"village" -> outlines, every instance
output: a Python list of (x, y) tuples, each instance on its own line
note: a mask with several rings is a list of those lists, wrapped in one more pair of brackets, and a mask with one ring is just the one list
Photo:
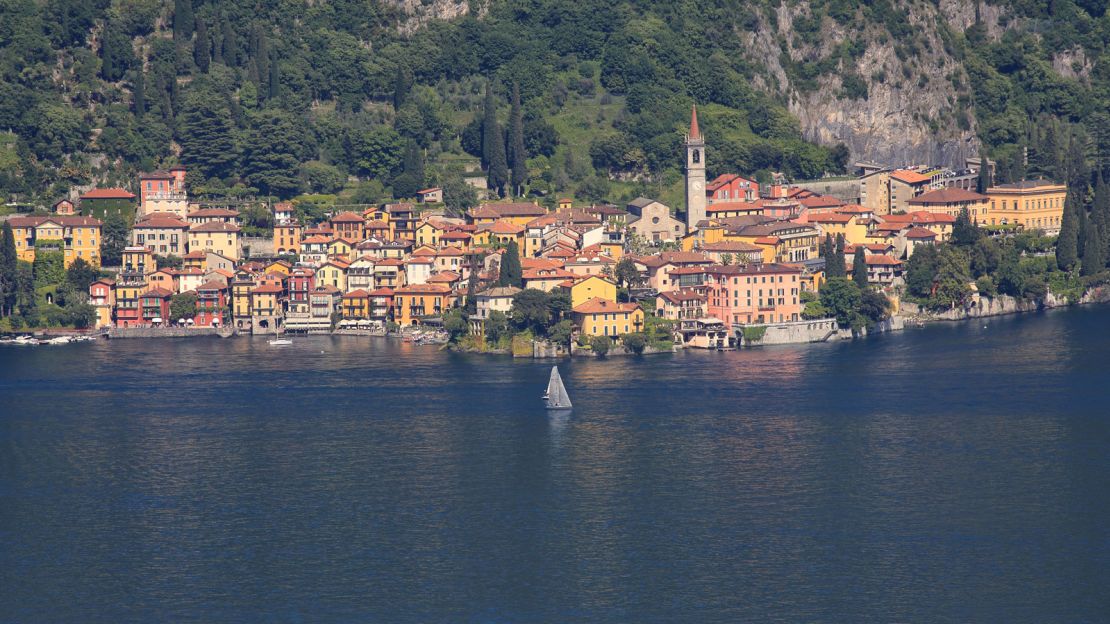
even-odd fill
[(341, 207), (316, 223), (301, 220), (292, 202), (271, 203), (272, 236), (245, 237), (239, 211), (190, 201), (183, 166), (139, 175), (137, 194), (118, 188), (92, 189), (75, 201), (59, 200), (51, 214), (9, 217), (19, 260), (33, 262), (37, 253), (62, 251), (66, 268), (79, 260), (100, 269), (103, 217), (112, 210), (133, 213), (129, 242), (117, 270), (89, 285), (88, 300), (96, 311), (94, 328), (123, 336), (135, 329), (151, 330), (141, 335), (207, 333), (233, 334), (358, 333), (436, 336), (483, 350), (504, 346), (515, 330), (531, 339), (550, 338), (562, 350), (608, 351), (610, 345), (641, 353), (646, 346), (666, 351), (675, 346), (728, 349), (751, 344), (824, 341), (838, 332), (836, 319), (807, 312), (827, 281), (827, 255), (835, 250), (849, 275), (864, 273), (854, 265), (863, 259), (867, 285), (890, 300), (890, 313), (898, 312), (904, 264), (920, 246), (947, 243), (961, 213), (987, 230), (1059, 232), (1067, 187), (1043, 179), (991, 186), (988, 162), (970, 159), (962, 171), (926, 166), (896, 168), (861, 163), (859, 177), (791, 184), (779, 178), (765, 185), (738, 173), (707, 180), (705, 146), (695, 107), (684, 143), (686, 200), (680, 211), (650, 198), (637, 198), (623, 207), (559, 199), (551, 209), (533, 201), (484, 202), (458, 215), (444, 209), (442, 188), (422, 189), (413, 202)]

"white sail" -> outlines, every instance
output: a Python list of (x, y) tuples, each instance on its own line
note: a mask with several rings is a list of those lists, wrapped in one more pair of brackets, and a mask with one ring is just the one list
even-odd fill
[(572, 407), (572, 403), (560, 376), (557, 366), (553, 366), (552, 368), (548, 386), (544, 397), (547, 409), (568, 409)]

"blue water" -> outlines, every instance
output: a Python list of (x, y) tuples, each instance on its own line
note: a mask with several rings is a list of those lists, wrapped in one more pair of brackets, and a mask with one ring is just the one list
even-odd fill
[(55, 347), (0, 347), (0, 621), (7, 622), (756, 622), (1101, 622), (1110, 614), (1110, 308), (1089, 308), (921, 329), (849, 343), (561, 363), (576, 408), (568, 418), (552, 418), (540, 406), (550, 364), (497, 357), (453, 355), (378, 338), (312, 337), (280, 350), (260, 339), (125, 341)]

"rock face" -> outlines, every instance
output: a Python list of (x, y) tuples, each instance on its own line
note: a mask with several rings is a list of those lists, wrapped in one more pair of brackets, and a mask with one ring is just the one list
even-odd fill
[(433, 20), (447, 20), (466, 15), (470, 10), (470, 0), (382, 0), (384, 4), (391, 5), (399, 10), (405, 17), (399, 24), (399, 28), (403, 33), (410, 34), (424, 24)]
[[(843, 143), (848, 146), (854, 159), (875, 161), (891, 165), (912, 164), (935, 164), (962, 167), (965, 157), (978, 156), (979, 146), (973, 118), (960, 98), (960, 90), (967, 92), (968, 80), (962, 65), (948, 52), (941, 33), (944, 27), (962, 31), (975, 22), (974, 4), (961, 0), (942, 0), (939, 7), (932, 2), (897, 3), (905, 10), (916, 39), (913, 55), (897, 55), (895, 43), (882, 25), (871, 25), (861, 31), (847, 29), (826, 16), (813, 36), (799, 37), (795, 24), (799, 19), (811, 19), (809, 3), (797, 0), (780, 3), (773, 24), (763, 16), (756, 31), (739, 33), (750, 51), (749, 60), (766, 70), (755, 85), (784, 97), (791, 112), (799, 119), (806, 139), (828, 145)], [(783, 64), (827, 57), (844, 43), (865, 43), (864, 51), (854, 62), (841, 60), (837, 70), (816, 78), (817, 88), (795, 84)], [(867, 99), (844, 97), (841, 73), (857, 74), (867, 86)], [(984, 5), (979, 16), (990, 37), (999, 35), (998, 9)], [(955, 120), (966, 119), (963, 129)]]

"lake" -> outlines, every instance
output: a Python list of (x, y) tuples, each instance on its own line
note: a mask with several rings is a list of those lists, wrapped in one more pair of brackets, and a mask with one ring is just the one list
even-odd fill
[(382, 338), (308, 337), (280, 349), (260, 338), (121, 340), (62, 346), (0, 347), (0, 622), (318, 622), (1097, 622), (1110, 615), (1110, 306), (928, 327), (846, 343), (559, 362), (576, 409), (564, 416), (546, 414), (540, 401), (551, 363), (494, 356), (450, 354)]

